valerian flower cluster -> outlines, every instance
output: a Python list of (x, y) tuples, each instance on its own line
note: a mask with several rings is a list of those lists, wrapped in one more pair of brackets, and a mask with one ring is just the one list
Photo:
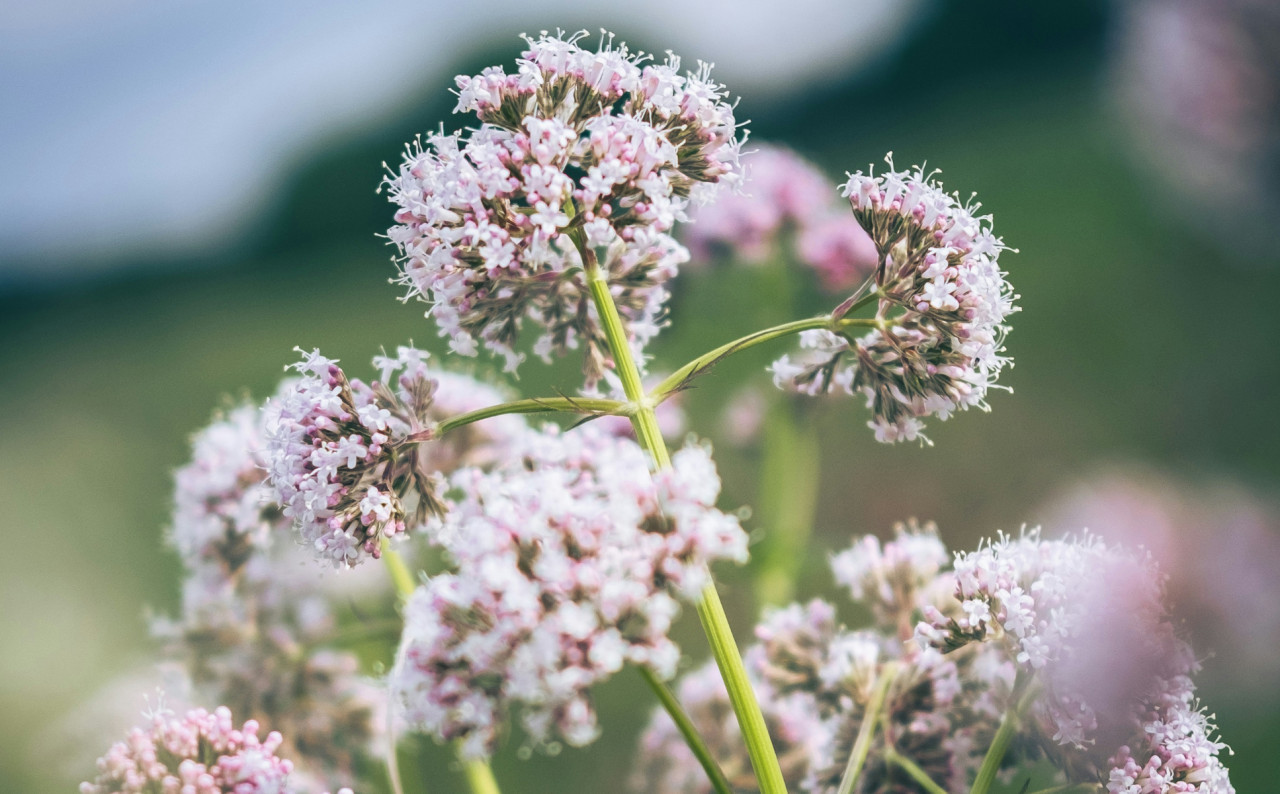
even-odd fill
[(617, 303), (637, 351), (659, 331), (669, 281), (689, 254), (670, 234), (691, 201), (705, 201), (719, 183), (733, 183), (738, 173), (737, 123), (723, 87), (711, 80), (707, 65), (683, 74), (675, 55), (660, 63), (604, 38), (594, 52), (579, 45), (580, 37), (543, 35), (529, 38), (514, 75), (494, 66), (473, 77), (459, 76), (457, 112), (474, 113), (482, 124), (466, 133), (436, 134), (410, 148), (398, 173), (387, 178), (388, 193), (400, 207), (388, 236), (402, 252), (402, 283), (431, 304), (430, 313), (456, 353), (473, 356), (481, 346), (502, 357), (513, 371), (524, 355), (516, 349), (522, 324), (529, 319), (542, 328), (534, 349), (543, 358), (582, 346), (588, 383), (594, 382), (609, 365), (601, 325), (588, 291), (582, 249), (601, 252), (598, 266)]
[[(288, 783), (293, 763), (275, 754), (283, 740), (279, 733), (271, 732), (264, 741), (258, 738), (259, 725), (251, 720), (236, 728), (229, 709), (219, 708), (211, 713), (202, 709), (193, 710), (181, 717), (165, 712), (155, 714), (147, 728), (134, 728), (124, 741), (114, 744), (98, 762), (98, 774), (95, 780), (81, 785), (80, 794), (148, 794), (152, 792), (181, 792), (185, 794), (258, 794), (294, 792)], [(341, 789), (337, 794), (352, 794), (351, 789)]]
[[(1015, 296), (996, 260), (1005, 247), (973, 201), (963, 205), (920, 169), (851, 176), (842, 193), (792, 153), (766, 148), (742, 190), (739, 129), (725, 91), (703, 66), (683, 73), (674, 54), (659, 62), (605, 36), (593, 51), (579, 36), (528, 36), (514, 74), (497, 67), (457, 79), (458, 111), (476, 114), (480, 126), (415, 145), (386, 184), (398, 210), (389, 236), (400, 251), (401, 282), (424, 300), (453, 353), (472, 357), (484, 346), (514, 370), (528, 349), (543, 358), (583, 349), (585, 381), (577, 395), (505, 401), (503, 390), (438, 366), (413, 346), (376, 357), (367, 383), (316, 351), (306, 352), (266, 405), (235, 407), (195, 438), (193, 460), (178, 472), (170, 539), (187, 572), (179, 616), (154, 622), (166, 658), (188, 677), (191, 701), (222, 704), (177, 715), (161, 709), (104, 754), (83, 794), (309, 794), (369, 778), (373, 753), (382, 752), (392, 790), (400, 790), (395, 734), (411, 729), (454, 747), (477, 794), (498, 790), (486, 761), (519, 732), (525, 747), (586, 746), (602, 732), (593, 690), (629, 665), (639, 669), (664, 707), (644, 737), (637, 780), (643, 790), (986, 794), (994, 774), (1047, 758), (1069, 783), (1112, 794), (1233, 794), (1214, 727), (1195, 702), (1195, 659), (1165, 609), (1163, 581), (1152, 560), (1087, 537), (1044, 541), (1033, 531), (950, 557), (932, 526), (902, 525), (889, 543), (865, 536), (830, 561), (848, 605), (819, 599), (768, 610), (740, 658), (710, 568), (750, 556), (742, 515), (720, 509), (721, 481), (708, 444), (691, 440), (671, 455), (664, 440), (681, 418), (670, 399), (727, 355), (802, 330), (802, 352), (772, 365), (777, 384), (809, 395), (838, 389), (866, 397), (880, 441), (921, 439), (922, 419), (980, 406), (1008, 361), (1002, 346)], [(671, 278), (690, 255), (673, 234), (695, 203), (719, 200), (687, 239), (700, 257), (765, 258), (787, 247), (843, 300), (830, 314), (774, 327), (714, 349), (652, 385), (641, 376), (645, 344), (661, 329)], [(667, 691), (683, 660), (671, 631), (685, 604), (695, 604), (714, 658)], [(375, 558), (385, 560), (396, 589), (362, 586)], [(520, 414), (578, 413), (573, 425), (526, 421)], [(354, 636), (385, 653), (376, 666), (346, 643)], [(866, 625), (846, 627), (840, 606), (861, 610)], [(376, 615), (396, 614), (391, 632), (381, 632)], [(520, 337), (524, 322), (540, 327), (536, 341)], [(380, 687), (363, 675), (391, 666)]]
[[(1151, 560), (1092, 540), (1042, 541), (1036, 531), (990, 543), (977, 552), (956, 554), (953, 568), (933, 529), (899, 528), (894, 540), (882, 546), (875, 537), (865, 537), (831, 560), (836, 578), (872, 617), (871, 627), (851, 631), (838, 624), (835, 605), (819, 600), (776, 609), (755, 628), (758, 644), (747, 650), (748, 669), (759, 692), (790, 788), (828, 793), (838, 790), (856, 736), (878, 683), (886, 685), (882, 734), (871, 744), (858, 792), (926, 791), (898, 759), (904, 758), (947, 791), (967, 791), (998, 728), (1011, 710), (1025, 709), (1015, 750), (1001, 761), (1004, 768), (1048, 756), (1070, 781), (1114, 794), (1161, 792), (1233, 793), (1210, 718), (1197, 707), (1191, 676), (1198, 667), (1189, 647), (1179, 639), (1162, 601), (1162, 580)], [(708, 666), (685, 677), (679, 689), (682, 700), (735, 785), (749, 786), (749, 770), (721, 683)], [(663, 791), (709, 791), (705, 776), (665, 714), (657, 714), (642, 740), (636, 784), (645, 790), (657, 779)], [(913, 616), (927, 618), (912, 629)]]
[(936, 416), (943, 421), (958, 410), (986, 406), (985, 397), (1010, 359), (1002, 354), (1008, 316), (1015, 311), (1013, 291), (997, 261), (1006, 245), (992, 233), (989, 216), (977, 216), (978, 204), (962, 205), (956, 196), (944, 192), (931, 175), (918, 168), (906, 171), (888, 171), (877, 176), (854, 173), (843, 187), (855, 217), (876, 245), (877, 264), (865, 294), (875, 301), (877, 326), (856, 339), (842, 331), (814, 330), (804, 333), (798, 357), (784, 356), (773, 365), (774, 383), (812, 395), (836, 389), (864, 396), (873, 415), (870, 425), (881, 442), (922, 439), (923, 417)]
[(540, 745), (560, 738), (571, 745), (586, 745), (599, 733), (588, 690), (629, 663), (650, 668), (664, 679), (674, 676), (680, 650), (667, 636), (682, 599), (692, 599), (706, 582), (706, 565), (717, 560), (746, 561), (747, 538), (735, 517), (714, 508), (721, 485), (707, 448), (693, 444), (675, 454), (672, 467), (650, 479), (645, 455), (635, 442), (588, 426), (566, 434), (552, 426), (530, 433), (508, 450), (510, 461), (489, 471), (462, 469), (451, 481), (461, 495), (439, 530), (439, 539), (454, 564), (452, 572), (432, 577), (410, 600), (399, 660), (391, 681), (410, 723), (441, 739), (462, 739), (467, 755), (491, 754), (509, 713), (520, 704), (524, 729)]

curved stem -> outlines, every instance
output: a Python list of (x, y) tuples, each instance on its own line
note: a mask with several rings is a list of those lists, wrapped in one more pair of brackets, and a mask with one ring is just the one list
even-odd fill
[[(762, 794), (786, 794), (785, 782), (756, 697), (752, 689), (712, 578), (709, 573), (697, 606), (697, 611), (728, 692)], [(634, 408), (630, 416), (639, 443), (650, 455), (656, 469), (670, 466), (670, 456), (660, 432), (653, 408), (655, 401), (646, 397), (620, 315), (594, 252), (580, 233), (572, 236), (582, 258), (591, 295), (599, 316), (625, 395)]]
[(944, 788), (933, 780), (930, 776), (913, 761), (897, 752), (893, 745), (888, 745), (885, 750), (884, 755), (886, 762), (897, 766), (905, 772), (929, 794), (949, 794)]
[[(590, 398), (558, 397), (523, 399), (491, 406), (457, 415), (441, 421), (430, 435), (432, 439), (457, 428), (485, 419), (508, 414), (523, 414), (556, 412), (577, 413), (600, 415), (625, 415), (629, 408), (626, 403), (615, 400)], [(417, 440), (429, 440), (427, 437)]]
[[(823, 316), (793, 321), (761, 330), (720, 346), (690, 361), (675, 371), (652, 390), (652, 397), (657, 402), (661, 402), (684, 385), (687, 381), (704, 373), (713, 366), (729, 356), (760, 344), (808, 330), (836, 330), (855, 327), (878, 327), (882, 323), (875, 319), (858, 318), (834, 320), (829, 316)], [(865, 298), (852, 308), (856, 308), (866, 302)]]
[(712, 785), (713, 790), (719, 794), (733, 794), (732, 789), (726, 777), (690, 718), (674, 695), (652, 670), (640, 665), (637, 670), (655, 693), (658, 699), (679, 730), (686, 743), (706, 773)]
[(897, 673), (896, 665), (890, 664), (885, 666), (881, 673), (881, 677), (869, 700), (847, 765), (838, 789), (838, 794), (851, 794), (867, 758), (876, 726), (880, 720), (889, 689)]

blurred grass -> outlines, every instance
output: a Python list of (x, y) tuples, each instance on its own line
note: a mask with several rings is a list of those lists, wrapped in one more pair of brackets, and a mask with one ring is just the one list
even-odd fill
[[(1269, 306), (1280, 285), (1280, 262), (1233, 263), (1150, 214), (1151, 187), (1137, 182), (1110, 127), (1092, 53), (1056, 60), (1041, 70), (993, 69), (942, 85), (917, 81), (910, 70), (890, 84), (914, 101), (890, 101), (886, 89), (841, 89), (806, 98), (803, 113), (764, 108), (759, 136), (783, 140), (837, 172), (875, 162), (890, 148), (900, 165), (929, 159), (951, 189), (978, 192), (1006, 241), (1023, 252), (1003, 260), (1023, 298), (1009, 345), (1018, 365), (1006, 378), (1017, 394), (994, 394), (990, 416), (972, 412), (930, 427), (933, 449), (876, 446), (854, 402), (832, 402), (816, 412), (825, 449), (817, 530), (799, 588), (802, 598), (830, 590), (824, 559), (856, 533), (881, 532), (906, 516), (937, 520), (952, 547), (967, 546), (983, 535), (1037, 521), (1036, 507), (1099, 461), (1139, 459), (1188, 475), (1212, 470), (1272, 490), (1280, 474), (1275, 393), (1280, 383), (1280, 315)], [(394, 159), (396, 151), (347, 142), (332, 150), (365, 158), (357, 168), (329, 167), (355, 161), (346, 155), (299, 178), (298, 201), (280, 210), (303, 217), (316, 233), (273, 238), (235, 267), (129, 280), (7, 300), (1, 307), (0, 494), (9, 549), (0, 559), (0, 712), (0, 790), (39, 793), (63, 790), (90, 770), (57, 770), (40, 748), (50, 728), (96, 688), (148, 654), (142, 607), (172, 611), (179, 588), (176, 562), (160, 543), (170, 501), (170, 474), (187, 456), (186, 439), (231, 395), (265, 396), (298, 346), (317, 346), (360, 372), (376, 349), (409, 340), (439, 348), (420, 305), (397, 303), (388, 251), (369, 235), (326, 234), (323, 173), (338, 173), (370, 190), (378, 159)], [(519, 792), (595, 790), (627, 768), (649, 697), (637, 679), (624, 673), (598, 693), (605, 738), (589, 749), (521, 762), (507, 754), (497, 762), (498, 777)], [(683, 276), (673, 304), (673, 325), (654, 352), (668, 369), (713, 345), (754, 329), (771, 308), (767, 276), (758, 272), (711, 271)], [(1239, 791), (1260, 791), (1278, 770), (1269, 747), (1280, 731), (1264, 708), (1219, 713), (1224, 736), (1239, 753), (1229, 762)], [(721, 407), (741, 382), (767, 382), (762, 368), (781, 348), (751, 351), (723, 365), (686, 397), (692, 428), (715, 439)], [(757, 459), (720, 445), (726, 505), (751, 504)], [(741, 640), (746, 640), (754, 606), (741, 572), (725, 571), (725, 598)], [(529, 394), (575, 387), (574, 365), (548, 372), (528, 363), (518, 388)], [(457, 789), (446, 755), (425, 749), (419, 758), (433, 793)], [(705, 656), (695, 619), (688, 615), (679, 630), (690, 655)]]

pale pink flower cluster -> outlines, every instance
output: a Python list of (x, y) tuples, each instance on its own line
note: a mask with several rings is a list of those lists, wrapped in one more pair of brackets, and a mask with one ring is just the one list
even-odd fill
[(859, 224), (868, 232), (877, 249), (877, 266), (865, 296), (875, 299), (877, 326), (856, 338), (851, 333), (817, 330), (804, 333), (800, 355), (782, 357), (772, 367), (776, 385), (814, 395), (836, 389), (865, 396), (874, 418), (868, 423), (882, 443), (923, 439), (924, 416), (946, 419), (954, 412), (976, 406), (985, 409), (985, 398), (1009, 360), (1002, 352), (1008, 317), (1015, 309), (1013, 292), (997, 262), (1005, 244), (991, 233), (990, 216), (975, 216), (979, 204), (962, 204), (919, 168), (908, 171), (888, 171), (877, 176), (854, 173), (843, 188)]
[(831, 291), (852, 289), (868, 277), (876, 266), (876, 248), (867, 234), (839, 201), (837, 187), (812, 165), (787, 148), (765, 144), (744, 157), (741, 191), (723, 191), (717, 200), (699, 208), (690, 215), (694, 223), (687, 227), (683, 238), (697, 262), (723, 257), (756, 264), (785, 252), (817, 273), (824, 287)]
[(1189, 792), (1228, 794), (1234, 791), (1218, 756), (1224, 745), (1213, 738), (1213, 723), (1195, 709), (1192, 676), (1199, 666), (1189, 646), (1179, 638), (1164, 606), (1163, 580), (1150, 558), (1107, 546), (1094, 538), (1043, 541), (1036, 530), (1016, 538), (1004, 536), (974, 552), (957, 554), (954, 565), (955, 594), (961, 605), (958, 615), (927, 607), (918, 631), (922, 639), (945, 651), (984, 641), (999, 648), (1018, 665), (1021, 679), (1043, 689), (1032, 707), (1032, 726), (1042, 745), (1074, 782), (1105, 782), (1114, 794)]
[(707, 565), (718, 560), (746, 561), (748, 540), (736, 517), (715, 509), (720, 483), (707, 448), (690, 444), (673, 456), (672, 466), (650, 477), (647, 458), (636, 443), (589, 424), (569, 432), (550, 427), (527, 435), (505, 463), (489, 471), (464, 468), (453, 476), (451, 485), (461, 494), (436, 534), (455, 570), (429, 579), (414, 595), (406, 609), (406, 626), (391, 683), (409, 723), (443, 741), (458, 739), (469, 757), (492, 753), (510, 713), (518, 708), (529, 739), (540, 746), (562, 740), (574, 746), (591, 742), (599, 732), (589, 690), (628, 663), (647, 666), (664, 679), (673, 676), (680, 651), (667, 635), (682, 598), (694, 598), (707, 581)]
[[(290, 794), (295, 790), (290, 783), (291, 762), (275, 755), (283, 740), (279, 733), (273, 731), (263, 741), (258, 738), (259, 724), (251, 719), (236, 729), (229, 709), (221, 707), (211, 713), (202, 709), (193, 710), (180, 717), (167, 712), (155, 713), (148, 728), (134, 728), (125, 740), (114, 744), (98, 762), (98, 774), (94, 781), (80, 784), (81, 794), (150, 794), (154, 792), (171, 792), (185, 794)], [(351, 789), (342, 789), (337, 794), (351, 794)]]
[[(950, 790), (967, 790), (1012, 692), (1014, 668), (983, 648), (951, 657), (919, 644), (903, 626), (908, 617), (937, 602), (954, 609), (947, 575), (939, 570), (946, 555), (932, 527), (899, 526), (894, 540), (882, 546), (878, 540), (861, 539), (832, 560), (837, 577), (856, 594), (853, 602), (870, 607), (875, 620), (871, 627), (851, 631), (838, 623), (835, 606), (820, 599), (771, 611), (755, 630), (757, 642), (743, 654), (749, 676), (759, 698), (789, 789), (807, 792), (833, 792), (838, 787), (873, 691), (891, 675), (885, 708), (886, 724), (871, 748), (858, 791), (867, 794), (918, 790), (901, 769), (885, 762), (885, 741)], [(733, 785), (748, 788), (754, 780), (723, 685), (710, 664), (684, 678), (678, 696)], [(710, 791), (706, 776), (665, 713), (657, 713), (642, 740), (640, 762), (635, 780), (636, 789), (688, 792)]]
[[(202, 698), (230, 705), (237, 713), (277, 726), (288, 734), (287, 754), (302, 766), (291, 779), (299, 790), (319, 791), (320, 780), (351, 779), (357, 760), (382, 735), (384, 698), (373, 684), (360, 676), (357, 658), (349, 652), (323, 649), (307, 653), (306, 648), (325, 644), (336, 629), (328, 598), (315, 581), (303, 581), (295, 572), (300, 560), (288, 536), (288, 523), (266, 488), (264, 414), (244, 404), (216, 420), (194, 438), (192, 461), (176, 473), (175, 513), (169, 536), (185, 568), (180, 618), (155, 621), (152, 632), (164, 642), (164, 656), (180, 664), (183, 678)], [(284, 382), (282, 394), (295, 387), (292, 381)]]
[[(351, 567), (369, 558), (380, 557), (382, 544), (422, 525), (444, 509), (435, 493), (446, 471), (474, 456), (493, 458), (509, 433), (522, 431), (523, 423), (509, 416), (483, 425), (487, 440), (476, 431), (432, 443), (435, 422), (444, 416), (502, 401), (497, 391), (470, 379), (433, 372), (426, 366), (427, 352), (400, 346), (395, 356), (379, 356), (374, 362), (380, 378), (369, 384), (348, 377), (336, 363), (313, 351), (292, 367), (302, 375), (295, 385), (267, 404), (269, 478), (277, 501), (319, 558), (339, 567)], [(442, 390), (453, 398), (438, 403)]]
[(385, 179), (391, 200), (400, 207), (388, 236), (401, 253), (402, 284), (431, 304), (430, 313), (456, 353), (474, 356), (481, 345), (503, 358), (513, 371), (523, 356), (516, 348), (523, 322), (530, 319), (543, 330), (533, 349), (543, 357), (585, 346), (588, 384), (607, 368), (604, 341), (586, 283), (596, 265), (609, 284), (637, 351), (659, 330), (668, 281), (689, 255), (669, 234), (692, 200), (706, 200), (720, 183), (733, 183), (738, 176), (736, 122), (723, 87), (709, 79), (708, 66), (681, 75), (675, 55), (657, 63), (604, 36), (594, 52), (579, 45), (582, 37), (544, 34), (528, 41), (514, 75), (495, 65), (472, 77), (458, 76), (458, 112), (475, 112), (482, 124), (466, 133), (436, 134), (410, 147), (398, 172)]

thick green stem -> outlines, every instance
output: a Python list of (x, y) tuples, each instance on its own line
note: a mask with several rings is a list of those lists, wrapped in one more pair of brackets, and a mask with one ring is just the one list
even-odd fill
[(460, 758), (470, 790), (473, 794), (500, 794), (500, 790), (489, 765), (485, 760)]
[(716, 794), (733, 794), (731, 786), (720, 767), (686, 712), (669, 688), (649, 668), (641, 666), (636, 668), (654, 692), (662, 705), (674, 722), (688, 746), (706, 773)]
[[(781, 770), (758, 703), (751, 686), (713, 581), (708, 571), (708, 582), (697, 605), (697, 611), (728, 692), (762, 794), (785, 794), (786, 789)], [(574, 239), (582, 258), (589, 288), (626, 396), (634, 409), (630, 416), (639, 443), (651, 456), (655, 469), (670, 466), (670, 456), (660, 432), (653, 408), (656, 402), (645, 396), (639, 373), (615, 302), (594, 253), (578, 234)]]
[(929, 794), (949, 794), (944, 788), (933, 780), (930, 776), (913, 761), (897, 752), (891, 745), (885, 748), (884, 758), (887, 763), (897, 766), (905, 772)]
[(454, 416), (442, 421), (435, 427), (431, 437), (435, 438), (457, 428), (485, 419), (508, 414), (522, 414), (556, 412), (604, 415), (624, 414), (627, 409), (626, 404), (617, 400), (561, 397), (556, 397), (524, 399), (490, 406)]
[(896, 665), (888, 664), (881, 672), (881, 676), (867, 704), (852, 751), (838, 789), (838, 794), (852, 794), (869, 752), (876, 727), (881, 718), (889, 690), (897, 673)]

